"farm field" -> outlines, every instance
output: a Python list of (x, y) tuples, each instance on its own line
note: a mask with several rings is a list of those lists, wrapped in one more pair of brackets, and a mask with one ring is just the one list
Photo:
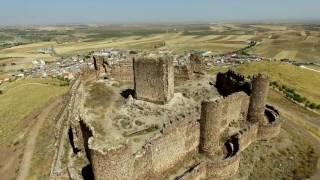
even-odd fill
[(259, 73), (264, 73), (269, 75), (272, 81), (277, 81), (278, 84), (285, 85), (296, 90), (297, 92), (313, 102), (320, 104), (320, 73), (305, 69), (300, 67), (285, 63), (275, 62), (256, 62), (258, 63), (245, 64), (238, 67), (235, 69), (240, 73), (244, 74), (247, 76)]
[[(33, 60), (41, 60), (53, 61), (61, 57), (82, 54), (87, 54), (91, 51), (106, 48), (127, 48), (154, 51), (163, 46), (161, 44), (165, 43), (164, 47), (179, 53), (186, 51), (193, 50), (212, 51), (213, 54), (220, 54), (234, 51), (246, 46), (249, 41), (253, 40), (258, 42), (257, 46), (249, 50), (249, 52), (277, 60), (289, 58), (302, 62), (320, 62), (320, 30), (318, 26), (297, 25), (257, 24), (192, 24), (190, 25), (127, 25), (92, 26), (48, 27), (30, 27), (26, 29), (21, 28), (15, 29), (8, 29), (4, 28), (0, 29), (0, 62), (5, 63), (16, 62), (17, 64), (22, 63), (29, 63)], [(43, 54), (38, 51), (42, 48), (54, 48), (56, 54)], [(19, 33), (19, 41), (14, 38)]]

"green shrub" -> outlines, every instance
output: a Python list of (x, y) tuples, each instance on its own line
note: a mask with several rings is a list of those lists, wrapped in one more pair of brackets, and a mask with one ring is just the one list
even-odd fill
[(315, 103), (311, 103), (310, 105), (309, 103), (309, 108), (314, 109), (316, 109), (317, 105)]

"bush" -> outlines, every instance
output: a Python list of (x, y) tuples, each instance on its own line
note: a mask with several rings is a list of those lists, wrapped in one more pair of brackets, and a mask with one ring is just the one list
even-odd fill
[(269, 84), (272, 86), (279, 87), (278, 83), (275, 81), (274, 81)]
[(309, 106), (309, 108), (314, 109), (318, 106), (314, 103), (311, 103)]

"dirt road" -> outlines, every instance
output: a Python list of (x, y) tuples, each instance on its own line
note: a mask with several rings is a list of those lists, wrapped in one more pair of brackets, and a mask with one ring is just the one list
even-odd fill
[(48, 119), (50, 112), (52, 112), (59, 104), (62, 100), (62, 98), (58, 98), (44, 108), (36, 118), (36, 122), (35, 124), (30, 130), (24, 152), (22, 160), (17, 178), (17, 180), (24, 180), (28, 177), (31, 166), (31, 162), (36, 143), (37, 137), (42, 126), (44, 122)]

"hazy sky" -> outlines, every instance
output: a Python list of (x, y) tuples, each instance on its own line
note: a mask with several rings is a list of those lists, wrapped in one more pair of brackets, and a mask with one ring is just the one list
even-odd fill
[(287, 21), (320, 20), (320, 0), (0, 0), (0, 25), (33, 24), (55, 24), (78, 23), (150, 23), (173, 22), (205, 22), (238, 21)]

